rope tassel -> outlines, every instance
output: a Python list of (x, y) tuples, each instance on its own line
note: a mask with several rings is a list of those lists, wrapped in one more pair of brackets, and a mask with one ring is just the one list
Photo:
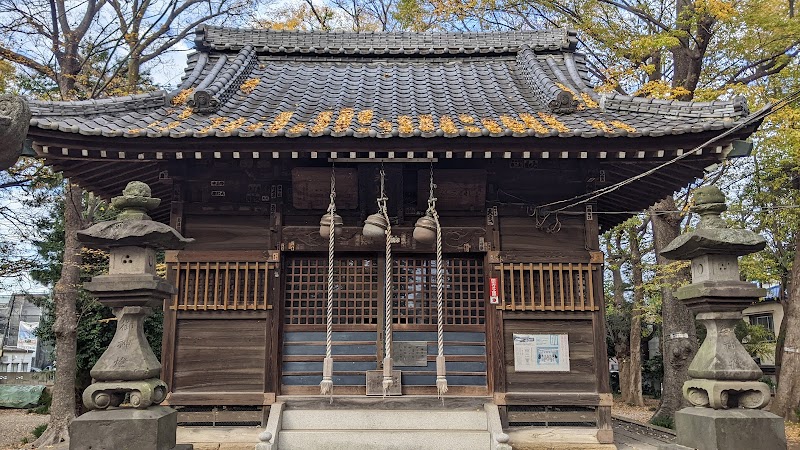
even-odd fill
[(383, 361), (383, 383), (382, 381), (383, 389), (383, 395), (384, 397), (389, 394), (389, 390), (393, 387), (393, 379), (392, 375), (393, 369), (393, 363), (391, 357), (386, 357)]
[(333, 357), (325, 357), (323, 365), (323, 379), (320, 384), (321, 395), (330, 395), (332, 402), (333, 388), (332, 372), (333, 366)]
[(448, 391), (448, 385), (446, 377), (445, 360), (444, 355), (440, 355), (436, 357), (437, 379), (436, 377), (437, 397), (442, 398)]

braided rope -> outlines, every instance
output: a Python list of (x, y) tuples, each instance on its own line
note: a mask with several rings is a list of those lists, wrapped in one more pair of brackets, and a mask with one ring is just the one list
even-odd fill
[(392, 233), (387, 210), (385, 197), (381, 209), (387, 223), (385, 256), (386, 264), (385, 278), (386, 277), (385, 285), (386, 287), (385, 296), (385, 340), (384, 338), (385, 349), (383, 387), (383, 395), (386, 396), (389, 390), (393, 385), (392, 373), (393, 365), (391, 352), (392, 346), (392, 272), (393, 266), (391, 244)]
[(436, 380), (437, 394), (439, 398), (443, 398), (443, 396), (448, 390), (448, 385), (446, 377), (446, 370), (444, 350), (443, 315), (444, 315), (443, 306), (444, 272), (443, 264), (441, 228), (438, 213), (435, 208), (435, 204), (436, 200), (433, 196), (433, 177), (431, 173), (431, 198), (429, 201), (429, 210), (434, 220), (436, 228), (436, 278), (437, 300), (437, 342), (438, 352), (436, 360), (437, 376)]
[(336, 208), (335, 205), (335, 177), (332, 175), (331, 185), (330, 204), (328, 208), (328, 213), (330, 218), (328, 256), (328, 273), (326, 325), (326, 354), (323, 365), (323, 378), (320, 384), (320, 389), (321, 395), (330, 395), (330, 401), (333, 402), (333, 384), (332, 375), (333, 369), (332, 346), (333, 303), (334, 262), (335, 222), (334, 217)]

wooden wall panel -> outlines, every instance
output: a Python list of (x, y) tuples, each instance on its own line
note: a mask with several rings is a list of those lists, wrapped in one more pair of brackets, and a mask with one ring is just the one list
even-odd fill
[(177, 323), (176, 332), (175, 364), (172, 391), (243, 392), (264, 392), (266, 337), (268, 332), (266, 319), (179, 319)]
[[(596, 392), (597, 384), (593, 329), (591, 320), (510, 319), (513, 313), (505, 312), (503, 325), (504, 331), (506, 386), (507, 392)], [(522, 334), (556, 334), (567, 333), (569, 341), (570, 373), (529, 372), (516, 373), (514, 369), (513, 333)]]
[(183, 226), (184, 236), (194, 238), (195, 242), (187, 246), (186, 250), (262, 250), (270, 248), (270, 225), (268, 216), (205, 215), (194, 214), (190, 215), (186, 214)]
[[(584, 219), (583, 215), (573, 216), (561, 215), (558, 219), (560, 223), (559, 231), (548, 232), (544, 229), (537, 229), (534, 217), (499, 217), (501, 247), (502, 251), (526, 251), (534, 253), (542, 258), (555, 257), (572, 254), (580, 254), (584, 255), (588, 253), (586, 246), (586, 232)], [(552, 216), (545, 221), (545, 227), (553, 225), (555, 218)]]

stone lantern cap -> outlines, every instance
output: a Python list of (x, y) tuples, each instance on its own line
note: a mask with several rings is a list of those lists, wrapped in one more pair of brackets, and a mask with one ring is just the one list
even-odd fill
[(92, 247), (105, 249), (132, 246), (160, 249), (182, 249), (194, 239), (184, 237), (170, 226), (159, 222), (152, 221), (146, 213), (159, 205), (160, 199), (151, 197), (151, 190), (147, 184), (137, 181), (133, 181), (128, 184), (121, 196), (112, 198), (112, 205), (121, 210), (118, 220), (105, 221), (78, 232), (78, 239), (85, 245)]
[(706, 186), (697, 189), (694, 194), (695, 204), (691, 209), (702, 217), (695, 231), (677, 237), (661, 252), (662, 256), (674, 260), (690, 260), (705, 255), (717, 255), (740, 256), (754, 253), (763, 249), (766, 245), (765, 239), (755, 232), (744, 229), (730, 229), (719, 215), (727, 209), (724, 195), (720, 189), (715, 186)]

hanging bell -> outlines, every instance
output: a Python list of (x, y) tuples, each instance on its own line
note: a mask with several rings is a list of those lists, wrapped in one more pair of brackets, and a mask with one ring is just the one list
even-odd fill
[(430, 214), (427, 214), (419, 218), (416, 223), (413, 233), (413, 239), (419, 243), (428, 244), (435, 242), (436, 238), (436, 222)]
[(370, 238), (379, 238), (384, 237), (388, 228), (388, 224), (384, 216), (380, 213), (375, 213), (367, 217), (363, 229), (363, 236)]
[[(320, 233), (321, 237), (325, 238), (329, 237), (331, 222), (331, 213), (327, 213), (322, 216), (320, 223)], [(335, 213), (333, 213), (333, 217), (334, 233), (337, 236), (341, 235), (342, 231), (343, 223), (342, 217)]]

